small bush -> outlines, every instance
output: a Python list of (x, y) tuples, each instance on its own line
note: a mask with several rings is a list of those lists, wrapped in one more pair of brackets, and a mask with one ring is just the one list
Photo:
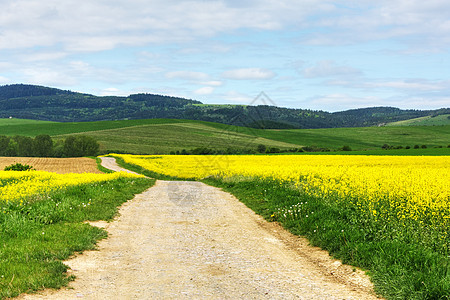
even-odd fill
[(33, 170), (33, 167), (29, 165), (25, 164), (17, 163), (5, 167), (4, 170), (5, 171), (26, 171)]
[(281, 153), (281, 150), (279, 148), (275, 147), (272, 147), (268, 149), (267, 148), (266, 153)]
[(428, 147), (426, 145), (422, 145), (421, 147), (422, 149), (426, 149)]
[(414, 149), (419, 149), (421, 147), (418, 145), (414, 145)]
[(342, 150), (345, 151), (352, 151), (351, 147), (347, 145), (346, 145), (342, 147)]
[(267, 147), (263, 144), (259, 144), (257, 147), (257, 151), (260, 153), (265, 153), (267, 149)]

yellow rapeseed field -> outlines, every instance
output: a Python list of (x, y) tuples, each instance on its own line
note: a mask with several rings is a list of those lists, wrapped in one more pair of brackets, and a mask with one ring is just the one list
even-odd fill
[(380, 156), (304, 155), (278, 155), (274, 156), (258, 155), (228, 156), (148, 156), (114, 155), (122, 158), (127, 162), (161, 174), (185, 178), (204, 178), (208, 176), (219, 176), (225, 178), (234, 176), (268, 178), (274, 179), (282, 183), (290, 183), (307, 194), (352, 204), (375, 217), (406, 219), (429, 223), (448, 223), (450, 216), (450, 156)]
[(89, 183), (105, 181), (116, 179), (120, 177), (138, 177), (138, 175), (122, 172), (107, 174), (98, 174), (88, 173), (78, 174), (74, 173), (64, 174), (60, 174), (42, 171), (0, 171), (0, 204), (11, 201), (23, 201), (25, 198), (35, 194), (41, 194), (64, 187)]

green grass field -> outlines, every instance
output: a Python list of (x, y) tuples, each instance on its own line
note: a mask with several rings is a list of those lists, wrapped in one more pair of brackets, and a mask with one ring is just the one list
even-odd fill
[[(396, 126), (352, 128), (304, 129), (280, 130), (269, 130), (255, 129), (201, 121), (162, 119), (131, 120), (87, 122), (63, 123), (13, 119), (0, 119), (0, 135), (16, 135), (35, 136), (41, 134), (47, 134), (57, 138), (62, 138), (72, 134), (82, 134), (94, 137), (101, 145), (101, 151), (113, 151), (140, 154), (167, 154), (173, 151), (189, 150), (200, 147), (205, 147), (213, 149), (221, 149), (234, 148), (255, 150), (258, 144), (263, 144), (267, 147), (276, 147), (281, 149), (298, 148), (304, 146), (314, 146), (333, 150), (341, 148), (345, 145), (349, 146), (354, 150), (379, 150), (384, 143), (393, 146), (403, 146), (426, 145), (428, 149), (440, 146), (446, 148), (450, 143), (450, 125), (430, 126)], [(430, 150), (421, 152), (417, 151), (417, 155), (430, 155)], [(442, 155), (449, 155), (448, 150), (435, 150)]]
[(25, 125), (29, 125), (44, 124), (54, 123), (56, 122), (44, 121), (33, 120), (23, 119), (17, 119), (13, 118), (9, 119), (10, 118), (4, 119), (5, 118), (0, 118), (0, 127), (7, 126)]
[(373, 127), (351, 128), (313, 129), (287, 130), (268, 130), (260, 132), (260, 136), (296, 144), (311, 145), (315, 145), (319, 147), (338, 148), (348, 144), (353, 150), (378, 149), (384, 144), (396, 146), (413, 146), (417, 144), (421, 145), (425, 144), (429, 147), (440, 146), (447, 146), (450, 142), (450, 126), (416, 126), (414, 127)]
[(450, 114), (445, 114), (447, 115), (442, 115), (431, 117), (433, 116), (429, 116), (417, 118), (406, 120), (395, 122), (389, 123), (385, 126), (433, 126), (446, 125), (450, 125)]
[(185, 149), (193, 149), (199, 147), (205, 147), (215, 149), (225, 149), (229, 147), (243, 149), (256, 149), (258, 144), (264, 144), (270, 147), (289, 148), (299, 147), (297, 145), (250, 135), (238, 132), (219, 130), (213, 127), (200, 123), (188, 123), (158, 124), (145, 125), (116, 129), (112, 129), (86, 133), (94, 138), (102, 145), (102, 149), (106, 150), (115, 150), (123, 152), (158, 154), (167, 154), (171, 151), (175, 151)]

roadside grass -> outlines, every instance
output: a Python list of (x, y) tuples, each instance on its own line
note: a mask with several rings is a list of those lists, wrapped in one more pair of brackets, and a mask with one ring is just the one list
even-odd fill
[(172, 176), (167, 175), (154, 172), (137, 165), (133, 164), (127, 163), (122, 158), (112, 155), (107, 155), (115, 158), (117, 164), (121, 167), (135, 172), (146, 176), (152, 178), (162, 180), (170, 180), (191, 181), (195, 181), (195, 179), (193, 178), (183, 178)]
[(61, 262), (74, 254), (86, 250), (94, 249), (97, 241), (108, 236), (105, 230), (83, 223), (87, 221), (104, 220), (110, 221), (116, 214), (120, 205), (154, 184), (155, 180), (144, 178), (120, 178), (115, 180), (71, 187), (44, 195), (38, 195), (28, 198), (23, 206), (18, 202), (0, 203), (0, 298), (14, 297), (22, 293), (29, 293), (46, 288), (59, 288), (68, 284), (75, 277), (67, 275), (67, 267)]
[(269, 221), (277, 221), (293, 233), (307, 237), (312, 245), (328, 250), (330, 254), (346, 263), (366, 270), (374, 283), (376, 293), (388, 299), (450, 299), (450, 266), (448, 238), (443, 240), (438, 237), (441, 232), (436, 232), (432, 229), (413, 222), (406, 223), (399, 220), (386, 222), (362, 213), (351, 206), (342, 205), (343, 201), (326, 201), (307, 195), (287, 184), (268, 179), (237, 177), (225, 178), (206, 178), (203, 182), (223, 189), (233, 194), (250, 208)]
[(97, 166), (98, 169), (104, 173), (114, 173), (115, 171), (109, 169), (102, 166), (102, 161), (100, 157), (91, 157), (89, 158), (95, 159)]

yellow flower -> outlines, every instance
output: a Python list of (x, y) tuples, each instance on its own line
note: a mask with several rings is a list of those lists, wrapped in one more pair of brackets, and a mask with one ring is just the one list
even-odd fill
[(73, 173), (67, 174), (58, 174), (49, 172), (39, 171), (24, 172), (18, 171), (0, 171), (0, 202), (18, 201), (19, 205), (23, 205), (24, 198), (36, 194), (40, 194), (55, 190), (69, 186), (106, 181), (116, 179), (120, 177), (139, 177), (139, 176), (124, 172), (120, 172), (108, 174), (95, 174), (91, 173), (77, 174)]
[(399, 217), (421, 222), (425, 220), (434, 224), (448, 224), (450, 212), (450, 156), (352, 156), (330, 155), (290, 155), (268, 156), (261, 155), (199, 156), (192, 155), (184, 156), (149, 156), (115, 155), (124, 159), (125, 162), (137, 165), (160, 174), (179, 177), (200, 179), (210, 176), (216, 176), (224, 178), (241, 178), (256, 177), (265, 179), (270, 178), (277, 180), (282, 184), (287, 183), (305, 193), (312, 196), (349, 203), (361, 210), (379, 218), (383, 216), (392, 217), (392, 212)]

